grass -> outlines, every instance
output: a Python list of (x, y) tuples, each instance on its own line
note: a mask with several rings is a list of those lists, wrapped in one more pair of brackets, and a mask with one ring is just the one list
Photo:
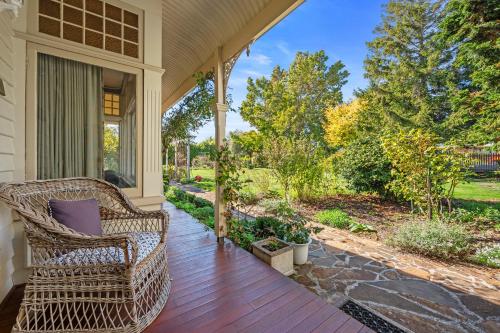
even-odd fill
[[(244, 190), (251, 193), (257, 194), (274, 192), (280, 194), (283, 192), (279, 184), (273, 175), (271, 170), (266, 168), (257, 168), (253, 169), (244, 169), (243, 181), (250, 180), (250, 182), (246, 184)], [(214, 191), (215, 187), (215, 175), (213, 169), (191, 169), (191, 181), (188, 183), (207, 191)], [(202, 176), (202, 181), (198, 182), (194, 181), (195, 176)]]
[(348, 229), (352, 222), (352, 220), (347, 213), (339, 209), (331, 209), (325, 210), (320, 212), (316, 214), (316, 218), (320, 223), (334, 227), (340, 229)]
[(493, 179), (482, 179), (480, 180), (473, 180), (468, 183), (463, 183), (458, 185), (455, 190), (454, 197), (456, 199), (468, 200), (485, 201), (493, 201), (500, 202), (500, 182), (496, 181)]
[[(459, 184), (455, 189), (454, 198), (463, 201), (474, 200), (472, 201), (498, 202), (500, 206), (500, 183), (493, 178), (473, 180), (471, 182)], [(274, 176), (271, 170), (266, 168), (257, 168), (253, 169), (244, 169), (244, 180), (252, 180), (246, 185), (245, 190), (252, 193), (258, 194), (274, 192), (274, 193), (283, 194), (283, 190)], [(214, 191), (215, 187), (215, 177), (213, 169), (191, 169), (191, 180), (189, 183), (207, 191)], [(202, 176), (202, 182), (196, 182), (193, 180), (196, 175)]]

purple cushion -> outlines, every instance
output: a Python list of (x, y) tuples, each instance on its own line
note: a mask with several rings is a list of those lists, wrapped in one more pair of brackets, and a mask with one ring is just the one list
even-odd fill
[(99, 211), (99, 207), (96, 200), (92, 199), (76, 201), (71, 201), (50, 199), (48, 203), (51, 216), (60, 223), (79, 232), (91, 235), (102, 235), (102, 231)]

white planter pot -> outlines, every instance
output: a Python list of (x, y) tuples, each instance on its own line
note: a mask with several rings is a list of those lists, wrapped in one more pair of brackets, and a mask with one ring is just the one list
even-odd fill
[(309, 245), (311, 244), (312, 240), (310, 237), (309, 240), (306, 244), (299, 244), (291, 243), (289, 244), (293, 246), (293, 254), (294, 264), (297, 265), (302, 265), (306, 263), (307, 262)]

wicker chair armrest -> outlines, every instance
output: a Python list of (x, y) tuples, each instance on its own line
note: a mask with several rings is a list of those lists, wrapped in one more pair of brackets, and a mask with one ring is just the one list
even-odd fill
[[(109, 211), (101, 214), (102, 220), (109, 224), (117, 224), (124, 220), (135, 220), (135, 222), (140, 223), (139, 229), (142, 231), (151, 231), (151, 226), (154, 225), (154, 230), (160, 233), (160, 242), (164, 242), (166, 239), (166, 235), (168, 228), (169, 223), (169, 219), (168, 215), (165, 211), (161, 210), (151, 211), (146, 211), (133, 207), (133, 212), (122, 213), (120, 212), (113, 212)], [(133, 230), (121, 230), (117, 232), (127, 232), (136, 231), (137, 229)]]

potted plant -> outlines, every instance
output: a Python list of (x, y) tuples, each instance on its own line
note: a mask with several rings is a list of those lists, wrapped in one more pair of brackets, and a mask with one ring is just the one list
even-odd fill
[(294, 272), (293, 261), (293, 248), (287, 243), (277, 238), (273, 237), (269, 237), (269, 238), (259, 241), (252, 243), (252, 250), (253, 254), (266, 263), (283, 274), (288, 276)]
[(309, 246), (312, 240), (310, 236), (312, 233), (316, 233), (320, 232), (323, 228), (315, 227), (311, 227), (307, 226), (307, 221), (298, 215), (296, 215), (287, 221), (283, 226), (283, 234), (282, 238), (287, 242), (293, 247), (293, 252), (294, 264), (298, 265), (302, 265), (307, 262)]

